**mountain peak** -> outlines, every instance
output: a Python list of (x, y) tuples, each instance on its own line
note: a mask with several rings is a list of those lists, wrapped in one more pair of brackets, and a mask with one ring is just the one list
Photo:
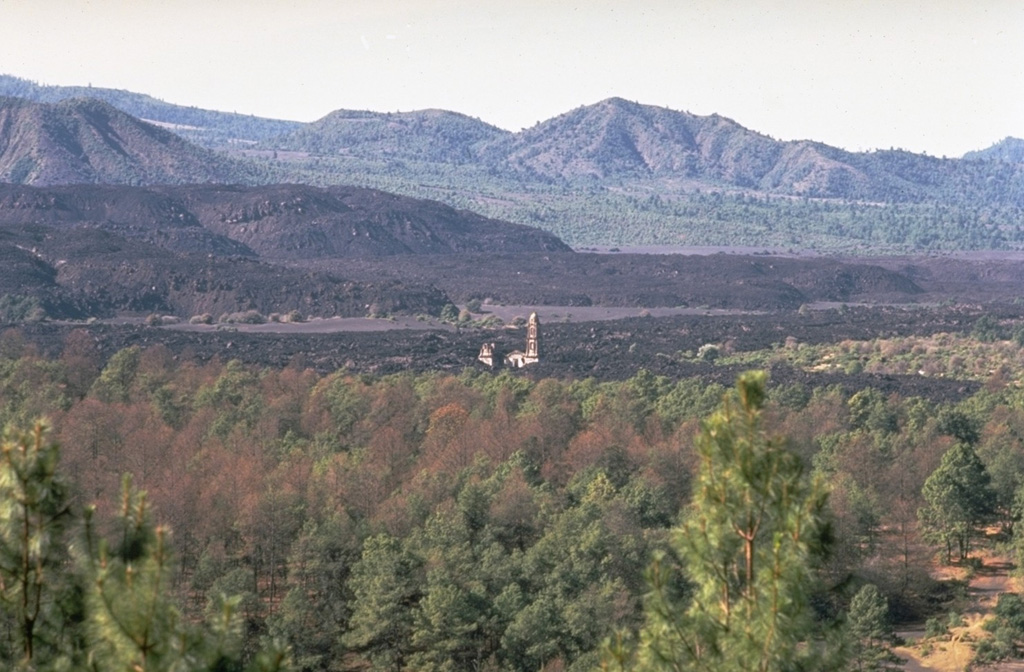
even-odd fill
[(610, 97), (597, 103), (592, 107), (608, 107), (616, 109), (627, 110), (632, 111), (644, 107), (648, 107), (634, 101), (630, 101), (620, 97)]
[(275, 140), (275, 148), (297, 150), (326, 155), (363, 156), (377, 160), (392, 156), (408, 159), (438, 162), (463, 163), (473, 159), (476, 146), (508, 136), (509, 132), (463, 114), (439, 109), (426, 109), (417, 111), (387, 113), (360, 111), (337, 110), (314, 122)]
[(1012, 163), (1024, 163), (1024, 139), (1008, 136), (1002, 140), (985, 149), (968, 152), (962, 157), (967, 160), (994, 160)]
[(0, 180), (14, 183), (44, 185), (67, 183), (121, 183), (136, 184), (177, 183), (189, 181), (226, 181), (237, 168), (224, 158), (193, 145), (176, 135), (140, 120), (103, 101), (86, 98), (74, 98), (50, 104), (0, 97)]

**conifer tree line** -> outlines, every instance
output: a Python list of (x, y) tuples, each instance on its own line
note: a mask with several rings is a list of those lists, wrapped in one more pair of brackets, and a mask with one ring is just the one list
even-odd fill
[(691, 379), (673, 381), (641, 371), (623, 382), (529, 380), (512, 374), (322, 375), (306, 368), (262, 369), (232, 361), (201, 364), (175, 358), (161, 346), (125, 349), (103, 362), (89, 338), (73, 332), (59, 358), (42, 357), (13, 333), (0, 335), (0, 419), (8, 429), (3, 441), (0, 660), (25, 669), (566, 670), (598, 669), (884, 669), (897, 664), (891, 637), (894, 620), (926, 617), (941, 592), (928, 572), (933, 558), (960, 564), (977, 550), (983, 526), (997, 525), (1013, 539), (1023, 468), (1024, 397), (1014, 386), (991, 386), (956, 404), (830, 387), (776, 386), (762, 374), (746, 374), (733, 390)]

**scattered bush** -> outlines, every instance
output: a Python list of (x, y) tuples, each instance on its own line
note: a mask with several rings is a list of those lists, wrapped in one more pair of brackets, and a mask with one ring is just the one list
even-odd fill
[(983, 627), (993, 635), (989, 638), (981, 640), (976, 644), (972, 667), (984, 666), (1020, 656), (1017, 644), (1024, 636), (1024, 601), (1019, 594), (1012, 593), (1001, 593), (994, 610), (994, 617), (986, 622)]
[(208, 325), (213, 324), (214, 320), (212, 315), (208, 313), (204, 313), (202, 314), (194, 315), (190, 318), (189, 323), (192, 324), (203, 324)]
[(220, 323), (233, 324), (262, 324), (266, 322), (266, 318), (261, 313), (256, 310), (241, 311), (243, 312), (226, 313), (222, 314), (218, 320)]
[(943, 637), (947, 634), (948, 630), (945, 623), (937, 617), (928, 618), (925, 624), (925, 638), (930, 639)]
[(445, 322), (455, 323), (459, 318), (459, 311), (458, 307), (451, 303), (447, 303), (441, 310), (440, 315), (440, 319)]
[(998, 319), (989, 314), (983, 314), (977, 321), (972, 330), (971, 335), (978, 340), (983, 342), (990, 343), (1007, 338), (1007, 335), (1004, 330)]
[(37, 322), (46, 318), (46, 313), (38, 298), (31, 296), (25, 296), (5, 294), (0, 297), (0, 323)]
[(712, 344), (704, 344), (698, 349), (697, 354), (698, 359), (708, 362), (713, 362), (719, 358), (721, 354), (721, 351), (718, 345)]
[(478, 326), (486, 328), (499, 328), (504, 326), (504, 322), (497, 316), (492, 314), (478, 321)]

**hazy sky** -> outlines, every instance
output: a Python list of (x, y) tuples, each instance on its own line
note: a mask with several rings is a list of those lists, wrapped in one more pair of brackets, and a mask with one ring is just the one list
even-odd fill
[(564, 0), (0, 0), (0, 72), (51, 84), (104, 86), (147, 93), (169, 102), (308, 122), (339, 108), (387, 111), (441, 108), (462, 112), (513, 131), (611, 96), (702, 114), (718, 113), (779, 139), (813, 139), (854, 150), (895, 147), (953, 157), (1009, 136), (1024, 137), (1024, 0)]

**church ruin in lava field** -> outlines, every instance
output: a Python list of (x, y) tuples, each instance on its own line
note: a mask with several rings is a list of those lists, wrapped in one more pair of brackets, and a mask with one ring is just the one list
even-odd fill
[(479, 355), (478, 360), (490, 367), (494, 367), (500, 360), (506, 366), (513, 368), (520, 368), (539, 361), (539, 320), (535, 312), (530, 315), (527, 325), (527, 335), (525, 351), (516, 350), (509, 353), (499, 360), (499, 356), (496, 351), (496, 345), (492, 342), (482, 344)]

